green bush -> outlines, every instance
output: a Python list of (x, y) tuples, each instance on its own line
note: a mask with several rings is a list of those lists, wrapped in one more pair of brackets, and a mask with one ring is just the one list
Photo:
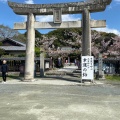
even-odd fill
[(39, 57), (40, 55), (40, 48), (39, 47), (35, 47), (35, 53), (36, 57)]
[(17, 56), (19, 57), (25, 57), (27, 55), (24, 53), (19, 55)]

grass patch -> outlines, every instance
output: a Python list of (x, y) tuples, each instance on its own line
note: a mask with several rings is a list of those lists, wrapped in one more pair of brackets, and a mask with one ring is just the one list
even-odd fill
[(107, 75), (104, 77), (108, 80), (116, 81), (120, 81), (120, 75)]

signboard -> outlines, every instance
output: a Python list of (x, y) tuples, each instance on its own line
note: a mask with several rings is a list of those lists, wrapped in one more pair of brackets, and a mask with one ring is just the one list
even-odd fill
[(50, 65), (49, 66), (49, 62), (46, 62), (45, 64), (45, 68), (48, 69), (49, 69)]
[(55, 8), (53, 11), (54, 23), (61, 23), (62, 21), (62, 12), (60, 8)]
[(82, 79), (84, 79), (93, 80), (94, 78), (94, 57), (92, 56), (82, 56), (82, 66), (81, 64), (82, 69), (81, 67), (82, 73)]

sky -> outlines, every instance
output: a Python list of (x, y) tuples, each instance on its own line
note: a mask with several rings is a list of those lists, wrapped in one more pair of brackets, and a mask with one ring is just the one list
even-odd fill
[[(101, 31), (109, 33), (114, 33), (120, 36), (120, 0), (112, 0), (111, 4), (106, 7), (105, 11), (92, 13), (89, 15), (91, 15), (91, 19), (98, 20), (106, 20), (106, 27), (104, 28), (98, 28), (94, 30)], [(18, 15), (14, 13), (12, 9), (8, 6), (7, 1), (8, 0), (0, 0), (0, 24), (7, 26), (8, 26), (13, 29), (14, 23), (19, 22), (25, 22), (26, 20), (26, 16)], [(74, 2), (78, 2), (82, 0), (79, 0), (48, 0), (9, 0), (13, 2), (14, 2), (30, 4), (42, 4), (57, 3)], [(62, 15), (62, 21), (74, 21), (81, 20), (81, 14), (74, 14), (70, 15), (69, 14), (65, 15)], [(44, 22), (53, 21), (53, 16), (49, 15), (47, 16), (38, 16), (36, 17), (37, 21)], [(39, 31), (43, 34), (47, 33), (52, 30), (50, 29), (39, 29)], [(25, 31), (20, 30), (19, 32), (23, 33)]]

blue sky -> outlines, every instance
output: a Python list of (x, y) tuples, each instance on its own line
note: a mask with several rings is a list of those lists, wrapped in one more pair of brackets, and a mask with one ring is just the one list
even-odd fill
[[(106, 28), (98, 28), (95, 30), (109, 32), (114, 33), (118, 35), (120, 35), (120, 0), (112, 0), (111, 4), (108, 6), (107, 6), (106, 10), (102, 12), (92, 13), (91, 15), (91, 19), (98, 20), (106, 20), (106, 24), (107, 24)], [(8, 5), (7, 2), (7, 0), (0, 0), (0, 24), (2, 24), (11, 28), (13, 28), (14, 23), (17, 22), (22, 22), (26, 21), (26, 16), (24, 16), (16, 15)], [(10, 0), (14, 2), (15, 2), (31, 4), (41, 4), (52, 3), (73, 2), (77, 2), (82, 0), (58, 0), (60, 1), (54, 0)], [(65, 21), (80, 20), (81, 18), (81, 14), (76, 14), (72, 15), (64, 15), (62, 16), (62, 20)], [(43, 22), (48, 21), (53, 21), (53, 16), (37, 16), (37, 21)], [(40, 30), (41, 33), (46, 33), (50, 30), (46, 30)], [(25, 31), (20, 31), (21, 33)]]

